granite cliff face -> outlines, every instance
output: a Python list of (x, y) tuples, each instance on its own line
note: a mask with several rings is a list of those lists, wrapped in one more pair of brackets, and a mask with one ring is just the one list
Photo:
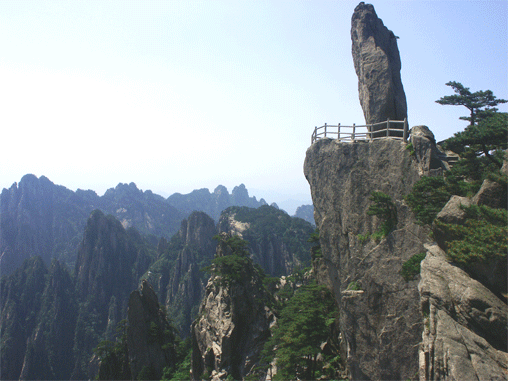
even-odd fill
[[(343, 338), (343, 349), (351, 379), (383, 379), (387, 380), (413, 379), (418, 371), (418, 345), (421, 341), (423, 326), (419, 303), (418, 280), (406, 282), (399, 273), (404, 262), (414, 255), (425, 251), (423, 245), (428, 239), (428, 231), (415, 223), (414, 217), (404, 202), (403, 198), (419, 178), (419, 171), (431, 169), (420, 167), (431, 161), (423, 157), (412, 158), (406, 148), (406, 144), (399, 140), (386, 139), (370, 142), (340, 143), (336, 141), (323, 139), (313, 144), (307, 151), (304, 169), (305, 175), (311, 187), (316, 224), (319, 230), (323, 257), (317, 265), (317, 277), (320, 282), (327, 284), (334, 293), (340, 312), (340, 327)], [(378, 241), (369, 237), (379, 229), (382, 222), (377, 217), (368, 215), (367, 211), (372, 203), (369, 198), (374, 190), (389, 195), (396, 208), (397, 223), (390, 233)], [(427, 139), (427, 149), (421, 150), (430, 156), (432, 143)]]
[(400, 74), (401, 66), (399, 51), (397, 45), (397, 38), (392, 31), (387, 29), (377, 15), (372, 5), (362, 2), (355, 8), (352, 18), (351, 34), (352, 44), (352, 52), (354, 64), (359, 83), (358, 85), (360, 102), (363, 110), (367, 125), (388, 120), (404, 120), (407, 116), (407, 105)]
[(421, 281), (419, 285), (424, 322), (423, 339), (420, 352), (420, 366), (419, 375), (421, 381), (432, 380), (505, 380), (508, 374), (507, 332), (508, 322), (508, 309), (506, 304), (486, 287), (461, 269), (449, 263), (443, 250), (435, 244), (428, 244), (426, 257), (421, 264)]
[(219, 231), (240, 236), (249, 243), (249, 251), (253, 260), (261, 266), (266, 273), (272, 276), (289, 275), (295, 267), (307, 267), (310, 263), (310, 245), (308, 239), (314, 228), (311, 224), (301, 218), (291, 217), (283, 211), (272, 206), (264, 205), (256, 209), (245, 207), (230, 207), (223, 212), (219, 221)]
[(184, 337), (189, 334), (189, 327), (197, 313), (198, 306), (203, 297), (206, 284), (206, 275), (201, 271), (202, 267), (209, 265), (215, 254), (216, 243), (213, 239), (217, 232), (214, 220), (203, 212), (193, 212), (187, 219), (183, 221), (177, 237), (181, 242), (181, 246), (169, 279), (166, 297), (166, 307)]
[(93, 348), (97, 345), (101, 338), (111, 336), (115, 331), (115, 327), (125, 313), (129, 297), (130, 291), (137, 288), (139, 278), (147, 269), (150, 263), (150, 257), (149, 246), (143, 244), (143, 239), (135, 229), (124, 229), (120, 222), (112, 216), (105, 216), (100, 210), (95, 210), (91, 215), (86, 226), (83, 239), (78, 249), (78, 256), (75, 269), (76, 296), (81, 302), (78, 314), (75, 337), (75, 346), (81, 350), (77, 353), (76, 362), (73, 373), (73, 379), (82, 379), (88, 377), (88, 361)]
[[(380, 379), (388, 380), (399, 379), (441, 380), (505, 379), (508, 373), (506, 300), (501, 300), (499, 290), (506, 290), (506, 267), (498, 263), (493, 267), (476, 265), (467, 272), (450, 262), (445, 253), (433, 240), (442, 241), (441, 232), (434, 227), (433, 238), (429, 235), (431, 229), (416, 224), (413, 214), (405, 204), (404, 197), (421, 176), (441, 176), (450, 165), (448, 156), (436, 147), (433, 135), (424, 125), (411, 129), (412, 154), (407, 150), (404, 142), (385, 138), (374, 142), (341, 143), (331, 140), (319, 140), (308, 149), (304, 169), (312, 193), (323, 258), (316, 262), (316, 277), (333, 291), (340, 311), (340, 325), (343, 353), (346, 358), (350, 378), (355, 380)], [(374, 240), (372, 234), (378, 230), (382, 221), (368, 214), (371, 191), (380, 191), (390, 196), (396, 210), (396, 225), (388, 235)], [(438, 215), (437, 221), (459, 223), (465, 214), (461, 206), (477, 203), (488, 184), (471, 199), (453, 196)], [(399, 274), (403, 264), (414, 255), (427, 254), (421, 264), (421, 274), (408, 282)]]
[[(226, 273), (216, 274), (211, 276), (206, 287), (205, 296), (200, 306), (198, 318), (194, 322), (191, 329), (192, 351), (192, 378), (196, 380), (209, 378), (217, 380), (231, 377), (236, 380), (242, 379), (249, 374), (257, 363), (264, 343), (268, 338), (270, 334), (269, 328), (275, 317), (265, 304), (269, 297), (263, 286), (261, 277), (249, 259), (240, 270), (240, 274), (231, 274), (236, 279), (228, 281)], [(233, 249), (221, 240), (217, 247), (217, 258), (234, 255)], [(221, 237), (228, 237), (227, 233), (221, 233)]]
[(133, 291), (129, 297), (128, 312), (128, 320), (127, 339), (128, 353), (131, 375), (132, 379), (138, 379), (139, 375), (145, 367), (149, 369), (151, 375), (155, 376), (155, 379), (161, 379), (164, 368), (174, 365), (176, 360), (176, 354), (174, 348), (174, 334), (173, 329), (169, 324), (166, 316), (160, 307), (155, 293), (147, 281), (143, 281), (139, 290)]

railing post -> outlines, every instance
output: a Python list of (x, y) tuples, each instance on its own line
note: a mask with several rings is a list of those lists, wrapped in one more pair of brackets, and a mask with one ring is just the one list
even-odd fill
[(405, 142), (407, 141), (408, 133), (408, 129), (407, 118), (404, 118), (403, 133), (403, 141)]
[(325, 123), (324, 128), (324, 136), (326, 139), (327, 135), (327, 123)]
[(337, 138), (340, 142), (341, 141), (340, 134), (340, 123), (338, 123), (338, 131)]
[(390, 118), (388, 118), (387, 121), (386, 135), (387, 137), (389, 136), (390, 124)]
[(352, 138), (353, 143), (355, 140), (355, 123), (353, 123), (353, 127)]

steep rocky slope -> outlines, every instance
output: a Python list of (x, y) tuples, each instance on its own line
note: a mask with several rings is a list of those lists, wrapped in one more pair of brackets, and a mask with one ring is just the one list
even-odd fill
[[(406, 144), (399, 140), (385, 139), (372, 142), (341, 143), (331, 140), (319, 140), (308, 149), (304, 167), (305, 175), (311, 187), (316, 224), (320, 233), (321, 248), (323, 256), (316, 275), (321, 282), (327, 284), (333, 292), (340, 311), (340, 326), (343, 337), (343, 344), (351, 379), (412, 379), (418, 373), (418, 351), (423, 325), (419, 305), (418, 280), (406, 282), (399, 273), (403, 263), (414, 255), (424, 251), (423, 245), (428, 239), (427, 230), (416, 224), (413, 215), (402, 200), (419, 178), (419, 171), (430, 172), (428, 156), (432, 153), (430, 140), (420, 142), (428, 148), (420, 150), (425, 155), (412, 158), (406, 148)], [(374, 190), (389, 195), (396, 208), (396, 224), (390, 233), (378, 241), (370, 237), (381, 227), (383, 221), (366, 213), (372, 203), (369, 198)]]
[(272, 276), (289, 275), (296, 266), (306, 267), (310, 265), (310, 244), (307, 240), (314, 229), (310, 223), (299, 218), (291, 217), (283, 211), (271, 206), (265, 205), (256, 209), (245, 207), (230, 207), (223, 212), (219, 221), (219, 231), (237, 235), (249, 242), (249, 251), (254, 261), (260, 265), (266, 273)]
[(150, 247), (143, 244), (143, 240), (139, 233), (133, 229), (125, 230), (119, 221), (112, 216), (105, 216), (100, 210), (95, 210), (88, 220), (83, 239), (78, 249), (78, 256), (75, 269), (76, 295), (81, 302), (76, 327), (75, 344), (79, 350), (72, 378), (79, 379), (87, 376), (87, 367), (90, 354), (101, 338), (112, 334), (118, 322), (125, 313), (127, 306), (130, 291), (137, 288), (139, 278), (147, 269), (153, 255), (150, 251)]
[(215, 222), (209, 216), (202, 212), (194, 212), (184, 221), (176, 237), (182, 244), (173, 267), (170, 271), (170, 276), (168, 284), (165, 303), (167, 310), (183, 336), (188, 336), (190, 325), (197, 313), (198, 306), (203, 298), (207, 275), (200, 269), (210, 264), (215, 252), (216, 244), (213, 238), (217, 233)]
[(39, 254), (48, 266), (54, 257), (73, 268), (76, 258), (76, 250), (83, 236), (83, 230), (90, 213), (96, 209), (116, 217), (124, 228), (134, 227), (143, 235), (169, 239), (178, 231), (181, 221), (195, 211), (203, 211), (217, 220), (222, 210), (233, 205), (256, 207), (267, 204), (264, 200), (257, 201), (255, 197), (249, 197), (248, 192), (243, 184), (234, 188), (230, 195), (224, 186), (218, 186), (212, 194), (206, 189), (196, 190), (187, 195), (175, 194), (166, 199), (149, 191), (141, 191), (134, 183), (126, 184), (120, 183), (114, 188), (109, 188), (101, 198), (93, 191), (78, 190), (74, 192), (62, 186), (56, 185), (44, 176), (24, 175), (19, 184), (15, 183), (8, 189), (3, 189), (0, 196), (0, 275), (9, 274), (21, 265), (25, 259)]
[(41, 307), (41, 296), (45, 286), (45, 281), (48, 271), (40, 257), (34, 257), (27, 260), (9, 277), (2, 278), (0, 292), (1, 319), (0, 323), (2, 344), (0, 350), (1, 356), (0, 367), (1, 379), (18, 379), (22, 370), (27, 349), (27, 341), (37, 325), (37, 314)]
[(270, 335), (269, 328), (274, 316), (265, 304), (270, 297), (264, 287), (259, 273), (253, 265), (252, 261), (245, 257), (246, 252), (242, 252), (228, 239), (232, 237), (225, 233), (221, 233), (221, 238), (217, 247), (216, 258), (226, 259), (226, 261), (213, 265), (215, 270), (210, 278), (206, 287), (205, 295), (199, 310), (199, 315), (192, 325), (191, 334), (193, 351), (192, 356), (192, 377), (197, 380), (203, 378), (225, 379), (229, 376), (236, 380), (242, 379), (250, 373), (257, 362), (264, 343)]
[(39, 254), (48, 265), (54, 257), (72, 267), (76, 260), (76, 250), (83, 236), (83, 230), (90, 214), (95, 208), (119, 218), (125, 228), (133, 227), (145, 234), (169, 237), (176, 232), (184, 215), (169, 204), (165, 199), (150, 192), (138, 190), (135, 184), (120, 184), (115, 188), (109, 189), (104, 196), (100, 197), (93, 191), (78, 190), (74, 192), (62, 186), (56, 185), (44, 176), (25, 175), (18, 184), (13, 184), (10, 189), (3, 189), (0, 198), (0, 267), (1, 275), (9, 274), (18, 267), (27, 258)]
[[(420, 176), (441, 176), (449, 166), (446, 155), (437, 148), (432, 132), (423, 125), (411, 129), (411, 147), (400, 141), (388, 139), (371, 142), (341, 143), (331, 140), (318, 141), (308, 149), (304, 170), (311, 187), (323, 258), (317, 262), (317, 278), (333, 290), (340, 312), (340, 328), (343, 339), (342, 345), (351, 379), (410, 379), (431, 380), (505, 379), (508, 367), (508, 358), (506, 345), (508, 308), (499, 291), (506, 288), (506, 270), (499, 272), (496, 268), (505, 268), (505, 264), (477, 264), (465, 271), (450, 261), (446, 254), (433, 240), (444, 242), (443, 232), (435, 227), (431, 237), (429, 228), (417, 224), (404, 199)], [(385, 236), (376, 233), (383, 225), (383, 218), (367, 213), (372, 203), (372, 191), (380, 191), (390, 196), (396, 211), (395, 223), (391, 232)], [(460, 205), (473, 204), (482, 199), (482, 189), (472, 200), (454, 196), (438, 215), (438, 221), (460, 223), (466, 214)], [(408, 281), (401, 276), (402, 266), (416, 254), (424, 255), (420, 274)]]
[(508, 334), (508, 310), (507, 305), (482, 284), (474, 279), (462, 269), (449, 263), (443, 250), (434, 244), (428, 244), (426, 257), (421, 264), (421, 281), (419, 285), (423, 317), (425, 322), (420, 354), (420, 380), (505, 380), (508, 374), (508, 355), (506, 346)]

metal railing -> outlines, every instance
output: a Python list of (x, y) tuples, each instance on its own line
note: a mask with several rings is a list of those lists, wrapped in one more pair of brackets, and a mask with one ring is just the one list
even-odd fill
[(315, 128), (311, 138), (311, 144), (320, 139), (325, 138), (337, 139), (342, 142), (366, 141), (370, 141), (387, 138), (403, 140), (406, 143), (408, 136), (408, 128), (407, 117), (401, 121), (388, 119), (387, 121), (365, 125), (356, 125), (348, 126), (339, 124), (337, 125), (328, 125), (326, 122), (324, 126)]

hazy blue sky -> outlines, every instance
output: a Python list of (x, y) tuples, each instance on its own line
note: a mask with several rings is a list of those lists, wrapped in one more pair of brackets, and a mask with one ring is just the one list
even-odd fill
[[(303, 175), (303, 164), (313, 128), (324, 124), (364, 124), (364, 120), (358, 98), (357, 81), (351, 55), (350, 20), (357, 1), (104, 1), (0, 1), (0, 140), (0, 188), (7, 188), (30, 172), (72, 189), (93, 189), (99, 194), (121, 182), (136, 182), (138, 188), (165, 195), (224, 185), (230, 189), (243, 182), (253, 195), (277, 202), (290, 198), (310, 201), (309, 187)], [(407, 99), (410, 125), (427, 124), (440, 141), (468, 125), (457, 117), (468, 114), (466, 108), (438, 105), (434, 101), (453, 92), (445, 83), (455, 79), (474, 91), (490, 89), (500, 98), (508, 98), (507, 1), (373, 1), (377, 14), (397, 36), (402, 63), (402, 79)]]

